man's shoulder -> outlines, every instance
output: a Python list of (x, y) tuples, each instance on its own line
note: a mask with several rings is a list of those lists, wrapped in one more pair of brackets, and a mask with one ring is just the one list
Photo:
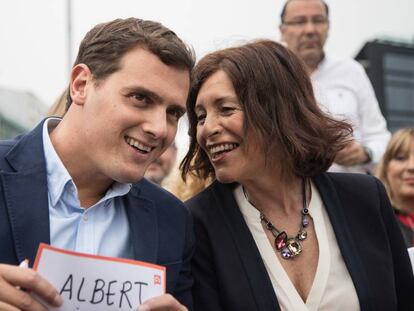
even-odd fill
[(326, 57), (323, 62), (321, 67), (322, 71), (343, 71), (341, 70), (347, 71), (351, 70), (352, 71), (359, 71), (363, 70), (363, 68), (361, 64), (355, 60), (349, 57), (341, 57), (341, 58), (330, 56), (326, 56)]
[(188, 199), (185, 203), (187, 206), (196, 208), (197, 206), (202, 205), (213, 199), (214, 194), (215, 190), (217, 187), (221, 187), (219, 183), (215, 180), (214, 182), (204, 189), (192, 197)]
[(14, 137), (16, 138), (10, 139), (0, 140), (0, 169), (3, 170), (7, 169), (9, 165), (5, 161), (6, 156), (22, 139), (26, 134), (19, 134), (21, 135)]
[(5, 154), (18, 142), (21, 135), (12, 139), (0, 140), (0, 155), (2, 155), (3, 156)]
[(217, 208), (218, 210), (221, 205), (228, 203), (229, 201), (233, 199), (233, 192), (235, 188), (238, 184), (234, 183), (229, 183), (223, 184), (216, 180), (210, 185), (205, 189), (184, 203), (189, 207), (193, 214), (204, 213), (215, 213)]
[(42, 121), (31, 131), (21, 134), (12, 139), (4, 140), (0, 140), (0, 170), (7, 170), (11, 167), (19, 169), (27, 169), (32, 168), (40, 163), (44, 163), (43, 156), (42, 129), (44, 121)]

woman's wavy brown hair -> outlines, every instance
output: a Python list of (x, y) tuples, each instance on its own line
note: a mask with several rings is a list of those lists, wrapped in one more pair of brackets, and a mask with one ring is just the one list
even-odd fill
[(226, 73), (233, 85), (236, 94), (244, 112), (244, 125), (245, 137), (249, 137), (248, 132), (252, 130), (256, 133), (265, 154), (266, 161), (271, 160), (279, 161), (283, 174), (305, 177), (311, 177), (328, 169), (332, 163), (336, 154), (350, 139), (352, 132), (352, 127), (346, 122), (334, 119), (323, 112), (319, 107), (315, 99), (311, 83), (303, 63), (290, 51), (280, 44), (269, 40), (259, 40), (237, 47), (229, 48), (210, 53), (200, 60), (193, 72), (191, 88), (187, 104), (189, 124), (190, 147), (180, 166), (183, 179), (190, 173), (201, 178), (214, 178), (214, 170), (205, 152), (201, 149), (196, 140), (197, 126), (197, 118), (195, 112), (195, 105), (199, 91), (203, 84), (211, 75), (220, 70)]

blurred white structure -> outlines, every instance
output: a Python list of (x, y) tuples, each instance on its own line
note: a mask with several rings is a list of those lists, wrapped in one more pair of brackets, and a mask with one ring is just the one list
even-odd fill
[(0, 87), (0, 139), (15, 137), (16, 135), (29, 130), (33, 128), (40, 120), (46, 116), (48, 107), (34, 95), (32, 93), (24, 91), (13, 90), (2, 87)]

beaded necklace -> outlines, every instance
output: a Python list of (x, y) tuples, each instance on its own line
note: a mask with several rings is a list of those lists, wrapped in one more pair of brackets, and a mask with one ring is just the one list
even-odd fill
[[(280, 252), (282, 258), (287, 259), (293, 259), (301, 253), (303, 248), (301, 243), (307, 238), (307, 234), (306, 227), (308, 227), (310, 221), (309, 216), (309, 211), (308, 206), (306, 189), (307, 181), (303, 178), (302, 183), (303, 206), (301, 212), (301, 220), (299, 228), (298, 233), (294, 236), (289, 237), (285, 231), (281, 231), (276, 228), (266, 217), (263, 213), (260, 213), (260, 219), (266, 229), (269, 230), (275, 239), (274, 242), (274, 246), (277, 252)], [(243, 186), (243, 192), (248, 202), (255, 207), (250, 201)]]

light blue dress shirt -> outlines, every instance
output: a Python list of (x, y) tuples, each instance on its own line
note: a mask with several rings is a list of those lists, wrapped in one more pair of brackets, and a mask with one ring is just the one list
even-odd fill
[(125, 258), (133, 258), (133, 251), (129, 233), (129, 225), (125, 209), (120, 197), (128, 193), (131, 188), (131, 184), (123, 184), (115, 182), (107, 191), (104, 197), (92, 206), (86, 209), (81, 207), (76, 186), (57, 154), (51, 142), (49, 134), (59, 123), (61, 119), (49, 118), (44, 122), (43, 131), (43, 145), (46, 163), (48, 188), (48, 194), (50, 225), (50, 239), (53, 246), (82, 253)]

